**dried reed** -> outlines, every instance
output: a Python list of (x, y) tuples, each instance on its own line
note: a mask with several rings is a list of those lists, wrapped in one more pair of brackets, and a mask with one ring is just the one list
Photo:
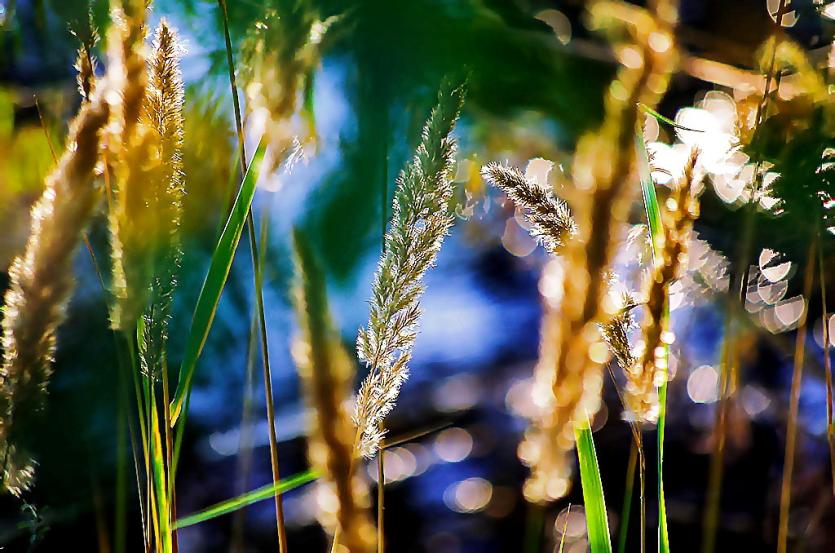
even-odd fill
[(443, 240), (455, 220), (449, 205), (453, 190), (448, 174), (452, 165), (456, 143), (450, 136), (461, 109), (464, 96), (464, 87), (444, 85), (439, 93), (438, 101), (423, 129), (422, 138), (413, 159), (400, 174), (394, 195), (392, 224), (385, 237), (385, 247), (373, 282), (369, 326), (360, 330), (357, 342), (358, 357), (371, 369), (360, 389), (353, 420), (360, 431), (358, 449), (367, 458), (372, 458), (380, 447), (384, 432), (379, 425), (394, 406), (401, 386), (408, 376), (407, 366), (416, 335), (416, 328), (420, 313), (419, 301), (424, 289), (421, 278), (433, 264)]
[(95, 208), (98, 191), (93, 185), (94, 171), (99, 151), (99, 132), (108, 120), (108, 106), (98, 96), (83, 106), (72, 124), (67, 145), (58, 165), (46, 179), (44, 192), (33, 208), (30, 234), (23, 254), (14, 260), (9, 272), (11, 283), (4, 300), (3, 337), (3, 362), (0, 371), (0, 456), (3, 460), (2, 488), (18, 495), (29, 487), (33, 474), (33, 463), (15, 443), (19, 436), (18, 421), (24, 421), (41, 408), (52, 368), (57, 328), (65, 318), (66, 305), (73, 287), (72, 259), (85, 227)]
[(351, 553), (373, 551), (375, 532), (367, 512), (369, 504), (367, 489), (361, 479), (353, 474), (353, 446), (355, 431), (346, 402), (351, 398), (355, 368), (337, 333), (329, 316), (324, 275), (309, 245), (298, 230), (294, 234), (294, 244), (299, 277), (295, 290), (295, 304), (301, 328), (301, 336), (294, 344), (293, 353), (304, 387), (313, 418), (308, 441), (308, 454), (311, 464), (321, 476), (321, 491), (333, 500), (319, 503), (335, 506), (324, 513), (323, 522), (332, 534), (339, 532), (340, 543)]
[(497, 163), (492, 163), (483, 167), (481, 173), (484, 178), (505, 192), (518, 208), (522, 208), (531, 225), (530, 234), (538, 240), (549, 253), (556, 254), (566, 241), (576, 234), (576, 226), (566, 203), (555, 196), (551, 190), (527, 179), (523, 173), (515, 168), (501, 165)]
[(573, 429), (575, 422), (590, 419), (599, 408), (603, 379), (602, 368), (608, 356), (596, 326), (610, 319), (616, 310), (605, 302), (606, 280), (602, 276), (608, 272), (632, 198), (630, 187), (635, 157), (633, 141), (639, 118), (638, 103), (654, 106), (664, 92), (676, 59), (672, 35), (668, 25), (642, 9), (616, 2), (596, 2), (590, 6), (590, 20), (593, 27), (609, 30), (615, 41), (626, 27), (634, 42), (616, 44), (616, 53), (624, 62), (606, 95), (604, 120), (601, 128), (580, 138), (574, 158), (573, 174), (576, 191), (569, 203), (577, 223), (577, 236), (566, 243), (562, 303), (559, 309), (549, 309), (543, 324), (543, 344), (554, 344), (540, 351), (540, 364), (551, 369), (535, 382), (535, 400), (541, 410), (527, 433), (521, 448), (532, 468), (532, 474), (525, 486), (525, 495), (530, 501), (543, 502), (562, 497), (569, 489), (570, 463), (567, 458), (574, 444)]
[(693, 224), (699, 213), (699, 204), (695, 191), (699, 183), (696, 167), (698, 151), (694, 149), (685, 165), (683, 172), (661, 210), (663, 243), (658, 248), (660, 254), (654, 258), (651, 275), (647, 283), (645, 317), (642, 323), (643, 349), (639, 360), (631, 364), (622, 364), (627, 380), (624, 398), (631, 417), (637, 422), (656, 422), (658, 415), (658, 397), (656, 389), (662, 384), (667, 373), (665, 349), (663, 344), (669, 345), (674, 339), (669, 328), (669, 322), (664, 315), (668, 311), (669, 287), (680, 275), (682, 267), (686, 267), (687, 246)]

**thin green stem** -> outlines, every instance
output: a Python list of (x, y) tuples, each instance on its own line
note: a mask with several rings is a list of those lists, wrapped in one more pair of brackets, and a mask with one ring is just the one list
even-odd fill
[[(278, 486), (280, 478), (275, 415), (267, 334), (262, 291), (262, 275), (253, 215), (250, 207), (247, 214), (247, 234), (251, 253), (255, 284), (255, 294), (259, 333), (263, 365), (263, 374), (269, 431), (272, 476), (274, 484)], [(237, 88), (226, 4), (225, 0), (217, 0), (222, 14), (227, 63), (234, 109), (235, 122), (239, 145), (241, 170), (241, 180), (247, 171), (243, 126)], [(275, 497), (276, 519), (279, 553), (287, 553), (287, 540), (284, 519), (282, 495), (276, 492)]]
[(619, 528), (618, 545), (617, 553), (626, 553), (626, 548), (634, 488), (634, 484), (638, 455), (637, 445), (633, 442), (630, 449), (630, 454), (626, 474), (623, 503), (621, 511), (621, 516)]

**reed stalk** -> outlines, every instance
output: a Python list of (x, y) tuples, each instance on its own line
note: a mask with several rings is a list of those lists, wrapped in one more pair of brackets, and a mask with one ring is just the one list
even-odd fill
[(606, 96), (604, 122), (600, 128), (581, 137), (574, 157), (573, 170), (575, 192), (568, 201), (577, 224), (577, 237), (564, 245), (565, 273), (561, 307), (549, 310), (543, 325), (543, 344), (554, 344), (541, 350), (540, 363), (551, 368), (536, 383), (534, 392), (541, 410), (525, 437), (522, 448), (527, 450), (532, 473), (525, 485), (525, 495), (529, 500), (543, 502), (556, 500), (568, 493), (571, 469), (568, 454), (574, 448), (574, 422), (590, 418), (598, 411), (603, 380), (602, 369), (606, 359), (606, 348), (595, 326), (614, 316), (615, 310), (604, 302), (607, 286), (601, 276), (608, 272), (632, 198), (629, 186), (635, 163), (633, 136), (639, 120), (638, 103), (654, 106), (664, 91), (676, 59), (673, 38), (668, 27), (647, 12), (622, 3), (596, 2), (589, 7), (593, 27), (610, 30), (626, 28), (634, 43), (616, 44), (617, 48), (628, 48), (640, 57), (641, 63), (622, 67)]
[(693, 150), (683, 172), (661, 210), (661, 226), (653, 240), (661, 243), (654, 244), (653, 267), (647, 284), (645, 318), (642, 323), (643, 349), (640, 358), (630, 365), (623, 366), (627, 379), (624, 398), (631, 415), (640, 423), (657, 421), (659, 410), (658, 389), (662, 387), (667, 377), (668, 348), (674, 339), (669, 327), (669, 287), (680, 275), (681, 269), (686, 263), (687, 247), (693, 223), (699, 214), (699, 204), (694, 192), (699, 182), (696, 172), (698, 150)]
[(797, 328), (793, 362), (794, 366), (791, 386), (784, 461), (781, 485), (777, 545), (777, 553), (786, 553), (789, 533), (789, 513), (791, 501), (792, 479), (794, 467), (797, 438), (797, 428), (802, 377), (805, 354), (805, 344), (807, 336), (807, 315), (814, 279), (814, 267), (816, 260), (817, 239), (815, 235), (810, 242), (804, 274), (803, 295), (803, 309)]
[[(255, 226), (251, 208), (247, 212), (247, 234), (252, 261), (255, 284), (256, 309), (258, 316), (258, 326), (262, 358), (263, 376), (269, 433), (271, 468), (273, 483), (277, 490), (280, 478), (275, 416), (266, 324), (263, 301), (261, 264), (255, 233)], [(233, 101), (236, 131), (238, 137), (242, 180), (246, 174), (247, 168), (243, 126), (236, 81), (234, 60), (231, 47), (227, 9), (225, 0), (218, 0), (223, 22), (227, 64)], [(274, 496), (276, 515), (276, 524), (279, 553), (287, 553), (287, 541), (282, 498), (280, 493), (276, 492)]]
[(372, 552), (374, 543), (374, 530), (366, 511), (367, 491), (352, 471), (354, 428), (346, 402), (350, 399), (355, 372), (348, 354), (344, 348), (330, 318), (327, 302), (324, 274), (312, 250), (302, 234), (297, 230), (294, 234), (294, 247), (299, 276), (295, 294), (295, 304), (301, 328), (300, 338), (294, 343), (293, 353), (305, 390), (308, 404), (313, 415), (308, 442), (308, 456), (314, 470), (321, 475), (324, 488), (320, 493), (332, 494), (336, 499), (335, 512), (325, 514), (325, 526), (340, 534), (339, 541), (349, 553)]

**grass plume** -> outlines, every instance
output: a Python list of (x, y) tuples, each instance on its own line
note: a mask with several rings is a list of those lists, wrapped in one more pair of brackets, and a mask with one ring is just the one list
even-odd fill
[(605, 116), (600, 128), (581, 137), (574, 157), (573, 172), (575, 191), (569, 204), (577, 224), (577, 236), (564, 246), (565, 272), (561, 307), (550, 309), (543, 324), (543, 341), (554, 345), (541, 351), (540, 363), (551, 368), (547, 377), (537, 379), (534, 392), (541, 409), (527, 433), (522, 447), (526, 450), (532, 473), (525, 486), (525, 495), (530, 500), (540, 502), (557, 499), (567, 493), (570, 480), (570, 464), (566, 457), (573, 447), (575, 422), (592, 418), (600, 406), (606, 348), (595, 326), (611, 319), (614, 310), (604, 302), (607, 286), (603, 276), (608, 272), (619, 240), (620, 230), (632, 200), (631, 185), (635, 162), (633, 138), (639, 119), (638, 103), (654, 107), (665, 90), (676, 59), (671, 32), (665, 24), (648, 12), (619, 2), (594, 2), (589, 9), (593, 28), (608, 30), (616, 42), (627, 30), (633, 41), (615, 43), (616, 50), (629, 48), (640, 56), (641, 63), (621, 67), (604, 100)]
[(353, 473), (353, 445), (356, 432), (346, 402), (351, 398), (355, 368), (330, 319), (323, 272), (304, 236), (296, 230), (294, 240), (298, 277), (295, 293), (295, 303), (301, 329), (301, 336), (294, 344), (293, 352), (313, 417), (308, 442), (308, 456), (314, 470), (321, 475), (324, 488), (319, 491), (335, 497), (335, 512), (324, 513), (326, 527), (330, 527), (331, 533), (338, 532), (342, 543), (349, 553), (359, 553), (373, 550), (375, 533), (367, 512), (368, 496), (366, 487)]
[(555, 196), (551, 190), (528, 179), (518, 169), (496, 163), (491, 163), (482, 168), (481, 175), (487, 180), (505, 192), (516, 205), (524, 210), (526, 217), (531, 224), (530, 234), (539, 241), (549, 253), (556, 254), (566, 241), (576, 234), (576, 225), (566, 203)]
[(150, 183), (153, 203), (149, 206), (155, 210), (156, 224), (146, 238), (153, 241), (155, 251), (149, 301), (144, 316), (150, 357), (143, 359), (144, 370), (150, 374), (160, 374), (162, 367), (162, 358), (167, 340), (167, 325), (170, 314), (173, 293), (177, 282), (177, 274), (182, 256), (179, 233), (183, 197), (185, 192), (182, 162), (184, 92), (179, 64), (181, 49), (176, 33), (163, 18), (155, 32), (153, 53), (148, 70), (149, 78), (143, 120), (153, 138), (159, 158), (154, 181)]
[(600, 331), (603, 339), (610, 351), (615, 357), (619, 365), (625, 370), (633, 366), (636, 361), (629, 339), (629, 332), (637, 325), (631, 311), (638, 305), (630, 293), (623, 293), (622, 298), (622, 306), (610, 320), (600, 326)]
[(74, 284), (71, 274), (73, 254), (81, 240), (83, 231), (94, 210), (99, 193), (93, 183), (95, 166), (99, 155), (100, 133), (108, 118), (108, 105), (97, 98), (83, 106), (72, 125), (67, 146), (57, 166), (47, 178), (43, 194), (33, 207), (30, 234), (23, 254), (14, 260), (10, 270), (11, 285), (4, 298), (3, 337), (3, 360), (0, 372), (0, 455), (3, 459), (2, 488), (18, 495), (30, 486), (34, 465), (15, 443), (18, 436), (14, 421), (26, 419), (41, 408), (51, 371), (56, 342), (56, 330), (65, 317), (66, 306)]
[(416, 335), (416, 328), (420, 313), (419, 301), (424, 289), (421, 278), (434, 262), (443, 240), (453, 223), (454, 215), (449, 205), (453, 190), (448, 174), (453, 162), (455, 142), (450, 136), (461, 109), (464, 97), (464, 87), (445, 84), (440, 91), (437, 103), (423, 129), (422, 138), (415, 155), (400, 174), (394, 195), (392, 223), (385, 237), (385, 247), (373, 282), (369, 326), (360, 330), (357, 342), (358, 357), (369, 367), (369, 373), (360, 388), (354, 421), (360, 430), (359, 450), (367, 458), (372, 458), (380, 447), (383, 434), (379, 425), (394, 406), (401, 386), (408, 376), (407, 366)]
[(108, 35), (108, 99), (111, 109), (106, 156), (114, 182), (114, 200), (110, 214), (111, 248), (114, 302), (111, 311), (111, 324), (114, 329), (130, 332), (143, 308), (152, 273), (150, 241), (146, 233), (155, 225), (151, 219), (153, 211), (147, 208), (147, 182), (156, 179), (158, 163), (153, 134), (140, 122), (145, 104), (147, 84), (146, 49), (144, 44), (146, 33), (145, 10), (139, 1), (129, 1), (122, 7), (117, 5), (111, 12), (112, 23)]

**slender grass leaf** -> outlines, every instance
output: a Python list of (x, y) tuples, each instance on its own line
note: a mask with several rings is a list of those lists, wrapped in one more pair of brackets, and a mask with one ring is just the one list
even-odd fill
[[(171, 529), (170, 525), (171, 517), (170, 508), (168, 500), (167, 477), (167, 470), (160, 430), (159, 415), (156, 407), (157, 403), (152, 380), (147, 376), (143, 375), (144, 390), (150, 402), (149, 409), (151, 440), (150, 446), (151, 464), (151, 476), (154, 489), (152, 497), (154, 504), (153, 513), (155, 517), (154, 526), (158, 533), (157, 540), (161, 544), (162, 553), (169, 553), (173, 550)], [(145, 341), (145, 322), (141, 316), (138, 320), (136, 330), (138, 349), (141, 356), (146, 356), (148, 345)]]
[(637, 445), (633, 442), (630, 452), (630, 456), (627, 469), (627, 475), (620, 521), (617, 553), (626, 553), (626, 547), (633, 495), (634, 491), (634, 483), (638, 454)]
[(178, 520), (174, 529), (179, 529), (206, 521), (235, 511), (262, 500), (268, 499), (296, 488), (315, 480), (318, 476), (314, 471), (309, 470), (281, 480), (278, 484), (271, 483), (241, 495), (216, 504), (206, 509)]
[(565, 538), (567, 531), (567, 527), (571, 508), (571, 504), (569, 503), (566, 514), (565, 520), (563, 526), (562, 533), (559, 546), (559, 553), (563, 553), (564, 549), (565, 542)]
[(583, 423), (578, 422), (575, 428), (575, 434), (586, 517), (588, 535), (591, 553), (611, 553), (612, 549), (603, 488), (591, 429), (587, 418)]
[[(667, 522), (666, 505), (663, 482), (663, 465), (664, 439), (666, 419), (667, 379), (666, 369), (669, 356), (669, 345), (663, 344), (664, 374), (663, 383), (658, 389), (659, 412), (657, 426), (657, 458), (658, 530), (658, 553), (669, 553), (670, 549)], [(637, 150), (641, 185), (651, 237), (653, 259), (657, 258), (663, 245), (663, 232), (660, 209), (658, 203), (654, 183), (652, 179), (647, 150), (643, 137), (639, 131), (636, 135), (636, 146)], [(669, 300), (664, 305), (661, 324), (666, 327), (669, 321)]]
[(644, 104), (638, 104), (639, 108), (644, 112), (655, 118), (655, 119), (659, 121), (667, 124), (677, 129), (693, 132), (704, 132), (704, 131), (683, 126), (678, 124), (674, 121), (662, 115), (648, 106)]
[(261, 141), (249, 167), (234, 203), (227, 222), (215, 248), (207, 275), (198, 298), (187, 340), (185, 352), (179, 375), (177, 387), (171, 405), (171, 424), (175, 424), (181, 413), (189, 393), (194, 372), (211, 327), (223, 289), (227, 280), (235, 253), (249, 212), (266, 147), (265, 143)]

